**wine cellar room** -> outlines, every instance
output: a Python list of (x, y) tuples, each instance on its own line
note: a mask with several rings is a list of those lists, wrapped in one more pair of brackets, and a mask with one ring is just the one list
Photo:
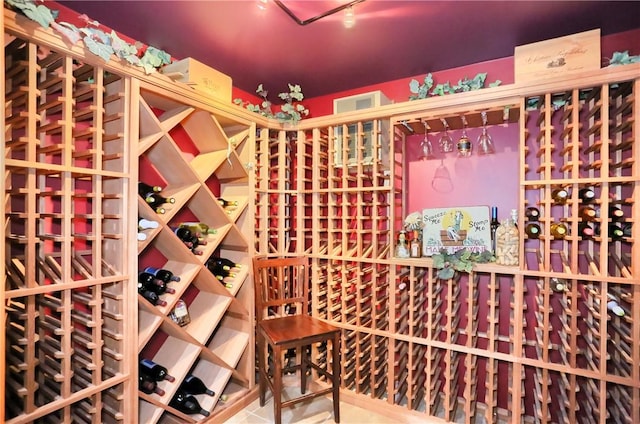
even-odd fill
[[(640, 2), (517, 2), (345, 1), (143, 2), (5, 0), (2, 18), (4, 125), (4, 284), (0, 294), (1, 368), (0, 423), (375, 423), (549, 423), (640, 424), (640, 268), (640, 147)], [(295, 350), (264, 346), (263, 308), (268, 315), (304, 313), (339, 336)], [(305, 258), (307, 273), (256, 273), (261, 259)], [(258, 298), (264, 291), (280, 297), (307, 285), (306, 311), (300, 300), (283, 310)], [(266, 404), (261, 403), (264, 375), (283, 378), (266, 390)], [(496, 22), (508, 6), (514, 14)], [(282, 406), (273, 394), (283, 391)], [(289, 406), (302, 393), (305, 401)]]

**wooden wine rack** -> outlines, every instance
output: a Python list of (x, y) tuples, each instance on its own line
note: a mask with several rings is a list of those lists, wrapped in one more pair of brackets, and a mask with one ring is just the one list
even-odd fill
[(2, 299), (3, 378), (5, 390), (0, 420), (9, 423), (44, 422), (121, 423), (130, 411), (125, 399), (133, 396), (131, 349), (124, 341), (135, 339), (135, 314), (130, 314), (133, 295), (130, 279), (135, 267), (127, 258), (131, 255), (129, 233), (131, 197), (127, 195), (131, 172), (125, 141), (126, 98), (132, 93), (126, 78), (19, 35), (5, 32), (3, 57), (5, 114), (4, 149), (5, 243), (3, 249), (5, 277)]
[[(203, 409), (211, 412), (212, 420), (229, 413), (227, 404), (242, 399), (255, 384), (250, 372), (253, 362), (252, 332), (253, 308), (245, 303), (253, 296), (249, 277), (251, 244), (243, 235), (244, 225), (251, 225), (249, 175), (245, 167), (251, 157), (250, 151), (255, 131), (251, 122), (214, 109), (207, 105), (176, 98), (172, 93), (141, 82), (138, 100), (139, 118), (138, 168), (140, 181), (163, 187), (161, 195), (175, 198), (175, 204), (166, 205), (165, 214), (157, 214), (142, 198), (138, 197), (138, 216), (159, 222), (159, 227), (148, 234), (146, 240), (138, 242), (139, 270), (151, 266), (172, 271), (182, 281), (171, 284), (176, 293), (163, 295), (166, 306), (155, 306), (140, 296), (138, 355), (167, 367), (175, 382), (162, 381), (159, 386), (166, 393), (162, 396), (140, 392), (139, 422), (197, 422), (206, 418), (198, 414), (186, 415), (168, 405), (185, 376), (191, 373), (201, 378), (207, 387), (215, 392), (214, 396), (196, 395)], [(217, 232), (204, 237), (207, 245), (197, 246), (203, 254), (197, 256), (176, 237), (174, 230), (181, 222), (204, 222)], [(213, 256), (227, 258), (243, 266), (226, 288), (206, 267), (207, 259)], [(171, 320), (170, 313), (181, 298), (188, 306), (191, 322), (182, 327)], [(238, 202), (234, 208), (223, 208), (216, 198)]]
[[(4, 49), (2, 54), (5, 143), (3, 190), (5, 194), (3, 267), (5, 278), (0, 293), (2, 340), (0, 378), (5, 389), (0, 401), (0, 422), (12, 423), (180, 423), (205, 421), (203, 416), (182, 413), (168, 405), (183, 378), (190, 372), (201, 378), (216, 396), (196, 396), (213, 422), (223, 421), (239, 410), (254, 393), (253, 293), (250, 260), (254, 250), (250, 237), (254, 229), (252, 164), (254, 159), (255, 128), (254, 115), (235, 106), (224, 105), (160, 75), (148, 76), (116, 61), (105, 62), (80, 47), (68, 48), (58, 35), (5, 9), (3, 19)], [(136, 292), (138, 272), (149, 266), (169, 269), (182, 280), (171, 285), (177, 292), (161, 296), (168, 304), (157, 308)], [(138, 391), (138, 360), (144, 356), (166, 366), (176, 382), (160, 381), (164, 396), (148, 395)], [(194, 255), (176, 236), (172, 229), (184, 221), (203, 221), (217, 230), (201, 248), (203, 255)], [(135, 192), (139, 178), (163, 186), (163, 195), (177, 200), (160, 216)], [(208, 257), (223, 256), (243, 266), (226, 288), (205, 267)], [(190, 310), (191, 322), (182, 328), (169, 318), (173, 307), (182, 298)], [(158, 228), (146, 231), (144, 241), (136, 241), (136, 222), (141, 217), (159, 222)], [(217, 198), (238, 201), (237, 207), (222, 209)]]
[[(580, 78), (493, 89), (302, 121), (295, 130), (263, 129), (257, 164), (262, 182), (255, 190), (287, 204), (286, 196), (297, 197), (284, 224), (266, 224), (276, 210), (259, 201), (257, 208), (256, 250), (267, 255), (309, 255), (314, 259), (313, 314), (343, 328), (341, 357), (343, 397), (393, 417), (437, 417), (449, 422), (541, 422), (630, 423), (640, 421), (640, 327), (633, 323), (640, 319), (638, 262), (640, 253), (636, 246), (640, 209), (636, 205), (640, 181), (637, 113), (640, 94), (637, 66), (587, 73)], [(481, 127), (483, 111), (490, 125), (514, 125), (520, 134), (519, 192), (511, 194), (519, 198), (520, 267), (478, 264), (473, 271), (450, 280), (436, 279), (431, 259), (394, 259), (394, 236), (407, 214), (407, 143), (410, 135), (443, 130), (443, 118), (452, 131), (463, 127), (463, 119), (469, 127)], [(579, 190), (588, 187), (596, 191), (595, 207), (599, 210), (600, 233), (589, 240), (577, 236), (581, 224)], [(369, 137), (362, 130), (370, 122), (391, 122), (390, 156), (374, 155), (372, 163), (361, 155), (370, 139), (374, 149), (384, 149), (382, 137)], [(609, 204), (621, 207), (632, 232), (624, 241), (614, 241), (608, 234)], [(536, 240), (524, 236), (526, 207), (539, 207), (542, 233)], [(552, 239), (549, 226), (558, 219), (570, 228), (564, 240)], [(571, 197), (564, 205), (554, 204), (551, 193), (557, 187), (567, 188)], [(624, 311), (622, 318), (607, 311), (608, 294), (615, 297)], [(557, 277), (567, 284), (563, 292), (553, 292), (550, 282)], [(355, 126), (356, 141), (339, 139)], [(280, 243), (266, 243), (265, 229)], [(335, 158), (358, 158), (344, 165)], [(319, 349), (315, 354), (326, 359), (326, 354)], [(286, 163), (287, 171), (275, 167)]]
[[(4, 49), (2, 54), (5, 139), (4, 282), (0, 296), (2, 339), (0, 378), (5, 384), (0, 419), (12, 424), (31, 422), (134, 422), (195, 422), (201, 419), (179, 413), (167, 404), (176, 387), (163, 382), (166, 396), (136, 394), (136, 362), (141, 354), (165, 364), (178, 381), (191, 371), (216, 388), (216, 397), (201, 400), (215, 420), (225, 420), (255, 396), (251, 276), (244, 272), (229, 291), (206, 271), (204, 258), (217, 253), (247, 265), (252, 252), (273, 256), (306, 254), (313, 259), (313, 314), (342, 328), (342, 398), (399, 418), (438, 417), (446, 421), (640, 423), (640, 272), (638, 189), (640, 65), (629, 65), (552, 80), (500, 87), (306, 120), (292, 129), (198, 94), (191, 89), (111, 61), (106, 64), (78, 47), (67, 48), (58, 36), (6, 10), (3, 19)], [(443, 117), (452, 130), (462, 127), (461, 115), (470, 127), (479, 127), (483, 111), (491, 124), (519, 125), (519, 222), (525, 223), (524, 208), (537, 205), (543, 232), (538, 239), (521, 238), (519, 268), (484, 264), (451, 280), (436, 279), (431, 260), (393, 258), (395, 234), (407, 213), (407, 146), (409, 135), (441, 130)], [(164, 266), (182, 277), (175, 294), (164, 297), (170, 305), (158, 308), (135, 295), (136, 272), (141, 265)], [(171, 228), (186, 219), (210, 221), (219, 231), (209, 239), (202, 258), (195, 256), (178, 241)], [(177, 203), (158, 217), (134, 192), (138, 176), (160, 182)], [(581, 203), (579, 189), (594, 188), (600, 233), (588, 240), (579, 236)], [(621, 207), (632, 232), (623, 242), (611, 238), (609, 205)], [(194, 322), (181, 328), (167, 317), (178, 298), (188, 300)], [(134, 240), (136, 214), (161, 222), (142, 243)], [(550, 225), (557, 220), (566, 223), (570, 233), (562, 240), (551, 238)], [(218, 207), (217, 196), (240, 201), (241, 206), (230, 213)], [(555, 204), (550, 193), (561, 186), (571, 193), (567, 203)], [(609, 294), (625, 311), (622, 317), (608, 311)], [(567, 290), (558, 293), (550, 289), (552, 278), (565, 279)], [(312, 352), (328, 368), (331, 364), (322, 345)]]

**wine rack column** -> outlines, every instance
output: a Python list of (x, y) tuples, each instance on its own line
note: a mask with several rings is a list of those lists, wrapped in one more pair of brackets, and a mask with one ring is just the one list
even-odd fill
[(5, 142), (4, 170), (5, 220), (5, 285), (3, 289), (3, 355), (4, 405), (0, 417), (2, 422), (115, 423), (133, 419), (135, 408), (127, 399), (132, 396), (132, 349), (123, 341), (135, 339), (135, 314), (129, 306), (134, 297), (131, 276), (134, 265), (127, 259), (131, 242), (129, 227), (130, 160), (125, 136), (128, 132), (125, 100), (130, 94), (129, 80), (51, 46), (45, 46), (5, 32), (4, 62)]
[[(311, 203), (305, 203), (305, 207), (310, 206), (314, 218), (310, 221), (314, 247), (308, 252), (314, 254), (316, 272), (313, 283), (314, 293), (319, 293), (318, 301), (313, 304), (314, 314), (343, 327), (343, 344), (341, 348), (342, 386), (356, 393), (374, 397), (385, 397), (388, 390), (387, 367), (388, 361), (387, 338), (373, 335), (373, 329), (388, 330), (389, 321), (388, 290), (389, 266), (377, 263), (377, 258), (384, 258), (389, 250), (389, 232), (387, 199), (388, 179), (384, 170), (389, 168), (378, 153), (382, 150), (382, 126), (378, 120), (370, 123), (354, 122), (323, 128), (313, 128), (305, 131), (307, 140), (314, 149), (306, 153), (316, 159), (312, 182)], [(303, 180), (299, 180), (298, 186), (304, 194), (307, 190)], [(371, 156), (365, 156), (365, 150), (371, 152)], [(305, 156), (301, 151), (299, 162)]]
[(305, 155), (298, 157), (296, 148), (298, 137), (301, 133), (297, 131), (291, 131), (261, 128), (259, 132), (259, 141), (257, 145), (257, 173), (258, 177), (256, 189), (257, 201), (256, 214), (259, 224), (256, 228), (256, 235), (257, 251), (265, 255), (273, 255), (296, 254), (297, 245), (296, 220), (301, 218), (296, 215), (298, 213), (296, 197), (298, 193), (296, 189), (297, 169), (305, 170)]
[(637, 113), (638, 81), (620, 81), (527, 97), (527, 119), (523, 127), (524, 157), (523, 165), (524, 207), (540, 208), (540, 237), (528, 236), (524, 241), (526, 267), (536, 285), (537, 342), (548, 349), (538, 348), (535, 355), (527, 348), (527, 356), (539, 360), (535, 372), (536, 411), (542, 422), (634, 422), (639, 414), (639, 388), (634, 376), (640, 374), (637, 358), (638, 348), (629, 343), (639, 331), (634, 319), (640, 312), (634, 296), (638, 289), (633, 263), (637, 258), (637, 200), (638, 176), (637, 121), (632, 117)]
[[(253, 310), (253, 292), (250, 275), (252, 244), (245, 236), (254, 232), (251, 183), (247, 169), (252, 167), (255, 125), (224, 110), (213, 109), (206, 101), (180, 101), (169, 91), (141, 82), (138, 96), (140, 137), (137, 149), (141, 193), (138, 199), (138, 217), (155, 223), (138, 242), (139, 283), (143, 288), (139, 293), (139, 361), (150, 360), (166, 369), (171, 378), (152, 381), (139, 391), (139, 422), (200, 422), (212, 416), (214, 420), (230, 415), (230, 411), (254, 385)], [(168, 281), (169, 290), (148, 294), (161, 276), (154, 268), (172, 276)], [(193, 376), (197, 377), (211, 393), (193, 392), (190, 386)], [(190, 409), (179, 400), (192, 393), (200, 406)], [(226, 271), (216, 265), (221, 258), (230, 262)], [(146, 284), (141, 277), (146, 271), (156, 277)], [(148, 366), (140, 367), (141, 378), (151, 375)]]

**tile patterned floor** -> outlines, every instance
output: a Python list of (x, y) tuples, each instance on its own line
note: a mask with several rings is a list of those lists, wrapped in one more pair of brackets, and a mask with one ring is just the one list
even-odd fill
[[(292, 423), (301, 424), (331, 424), (335, 423), (333, 416), (333, 408), (331, 398), (319, 397), (307, 402), (301, 403), (289, 408), (282, 409), (282, 424)], [(266, 403), (264, 407), (260, 407), (259, 400), (256, 400), (246, 408), (227, 421), (226, 424), (264, 424), (273, 423), (273, 401), (268, 393)], [(397, 424), (397, 420), (392, 419), (343, 402), (341, 402), (340, 412), (341, 416), (341, 424)]]

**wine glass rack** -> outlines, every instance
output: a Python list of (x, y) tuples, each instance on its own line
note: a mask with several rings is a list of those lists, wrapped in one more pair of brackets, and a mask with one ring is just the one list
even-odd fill
[[(303, 254), (313, 257), (313, 314), (343, 328), (341, 358), (343, 395), (382, 413), (411, 418), (437, 417), (449, 422), (538, 422), (631, 423), (640, 420), (640, 358), (638, 326), (634, 324), (640, 317), (636, 238), (640, 210), (636, 205), (639, 182), (637, 136), (638, 82), (632, 71), (609, 70), (584, 75), (582, 79), (460, 95), (456, 98), (429, 99), (421, 105), (385, 106), (370, 111), (302, 122), (296, 131), (270, 129), (261, 142), (256, 163), (264, 182), (255, 189), (285, 199), (288, 194), (297, 196), (286, 225), (257, 226), (256, 240), (269, 228), (275, 240), (305, 240), (284, 245), (257, 241), (257, 252), (275, 256)], [(515, 125), (519, 134), (519, 191), (511, 194), (519, 199), (520, 245), (519, 267), (478, 263), (473, 271), (445, 281), (436, 277), (431, 259), (401, 259), (393, 257), (395, 231), (402, 229), (406, 211), (407, 145), (410, 135), (443, 130), (443, 118), (452, 131), (462, 128), (462, 116), (470, 128), (481, 127), (483, 114), (489, 125)], [(349, 131), (335, 131), (337, 127), (362, 128), (369, 121), (391, 122), (391, 156), (370, 161), (358, 156), (369, 139), (362, 131), (351, 132), (357, 142), (334, 142)], [(525, 210), (531, 206), (539, 209), (540, 236), (527, 236)], [(596, 209), (593, 237), (581, 236), (584, 205)], [(551, 224), (562, 222), (569, 232), (562, 239), (552, 236)], [(266, 220), (277, 212), (258, 202), (256, 214)], [(552, 193), (558, 188), (567, 190), (569, 197), (561, 204), (554, 202)], [(592, 189), (596, 196), (588, 203), (579, 196), (582, 189)], [(610, 231), (611, 222), (627, 229), (620, 239)], [(611, 298), (621, 307), (621, 317), (608, 308)], [(335, 157), (358, 157), (346, 165), (334, 161)], [(382, 138), (373, 137), (373, 149), (384, 149)], [(612, 207), (622, 210), (623, 219), (609, 214)], [(358, 150), (335, 155), (335, 148)], [(326, 361), (326, 354), (320, 348), (314, 354)], [(288, 171), (272, 168), (285, 163)]]

